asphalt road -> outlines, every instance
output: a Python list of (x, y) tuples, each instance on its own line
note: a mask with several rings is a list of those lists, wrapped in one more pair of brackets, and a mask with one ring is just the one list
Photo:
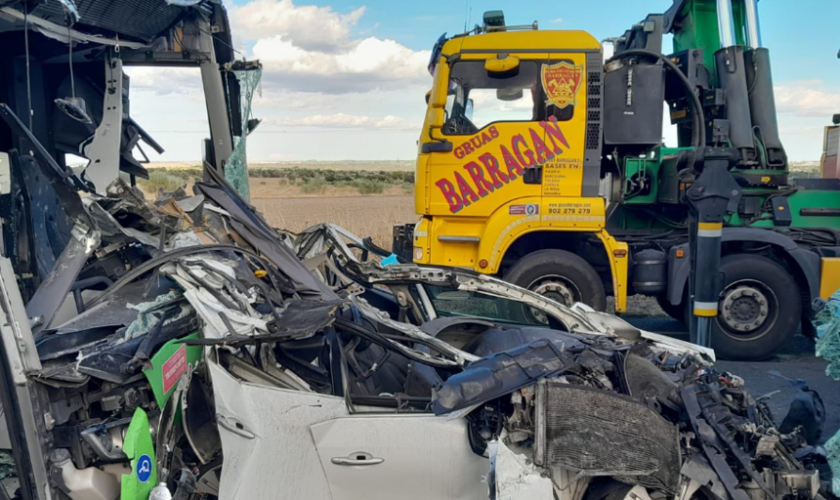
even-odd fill
[[(840, 429), (840, 382), (836, 382), (824, 373), (828, 362), (814, 355), (814, 343), (801, 335), (794, 338), (784, 351), (771, 359), (759, 362), (744, 362), (720, 361), (716, 364), (719, 368), (744, 378), (751, 394), (755, 397), (775, 393), (769, 398), (768, 403), (775, 419), (780, 423), (788, 411), (789, 405), (797, 391), (787, 380), (768, 373), (776, 370), (785, 377), (793, 379), (804, 379), (811, 389), (818, 391), (825, 404), (827, 419), (824, 427), (823, 440), (828, 439)], [(667, 318), (637, 318), (627, 317), (626, 320), (638, 327), (649, 331), (661, 333), (683, 340), (688, 340), (688, 334), (681, 323)]]

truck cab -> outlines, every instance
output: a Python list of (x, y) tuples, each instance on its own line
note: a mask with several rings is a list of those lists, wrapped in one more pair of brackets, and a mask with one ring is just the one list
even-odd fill
[[(574, 254), (585, 250), (602, 254), (594, 259), (604, 276), (626, 276), (627, 246), (614, 240), (606, 231), (606, 200), (600, 195), (602, 67), (601, 45), (584, 31), (541, 31), (527, 27), (517, 31), (489, 29), (487, 33), (453, 38), (437, 46), (433, 60), (434, 82), (417, 154), (416, 211), (424, 217), (414, 230), (414, 262), (472, 268), (478, 272), (504, 275), (515, 262), (538, 247), (550, 244), (553, 249), (567, 244)], [(586, 268), (588, 284), (556, 276), (525, 284), (566, 304), (583, 301), (604, 309), (607, 292), (596, 270)], [(613, 293), (622, 283), (607, 283), (607, 289)], [(627, 293), (621, 293), (620, 311)]]
[[(429, 66), (433, 80), (417, 154), (415, 204), (419, 222), (395, 228), (394, 252), (416, 263), (467, 268), (479, 273), (493, 274), (564, 303), (582, 302), (604, 311), (611, 296), (616, 314), (627, 311), (627, 295), (642, 294), (654, 297), (666, 313), (682, 322), (693, 315), (712, 317), (712, 344), (721, 358), (763, 359), (780, 350), (797, 331), (813, 334), (811, 321), (826, 299), (840, 287), (840, 189), (834, 181), (792, 178), (778, 131), (768, 50), (761, 45), (756, 0), (675, 0), (663, 14), (651, 14), (613, 40), (614, 56), (605, 62), (601, 43), (585, 31), (541, 31), (534, 25), (506, 26), (501, 11), (486, 12), (483, 27), (436, 42)], [(718, 154), (727, 162), (724, 172), (732, 182), (721, 222), (698, 224), (686, 194)], [(698, 235), (719, 238), (720, 258), (701, 275), (721, 285), (717, 302), (695, 300), (692, 291), (692, 247)], [(678, 144), (663, 144), (663, 102), (678, 133)], [(673, 53), (663, 53), (663, 36), (673, 33)]]

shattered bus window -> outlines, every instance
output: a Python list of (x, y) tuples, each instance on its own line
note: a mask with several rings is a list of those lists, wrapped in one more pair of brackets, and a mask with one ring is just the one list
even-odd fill
[(241, 111), (237, 114), (241, 117), (238, 132), (233, 134), (233, 152), (225, 163), (225, 179), (245, 201), (250, 201), (250, 189), (248, 181), (247, 158), (247, 136), (260, 122), (251, 118), (251, 107), (254, 94), (258, 89), (262, 74), (261, 67), (252, 67), (231, 71), (232, 77), (225, 80), (229, 106), (238, 106)]

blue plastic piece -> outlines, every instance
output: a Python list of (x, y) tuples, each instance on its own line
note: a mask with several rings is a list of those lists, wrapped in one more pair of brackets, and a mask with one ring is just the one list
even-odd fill
[(381, 266), (395, 265), (399, 264), (396, 254), (391, 254), (391, 255), (385, 258), (381, 261)]

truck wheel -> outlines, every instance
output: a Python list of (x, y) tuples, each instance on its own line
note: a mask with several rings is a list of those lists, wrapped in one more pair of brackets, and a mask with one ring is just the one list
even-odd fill
[(565, 305), (570, 306), (577, 302), (582, 302), (597, 310), (602, 311), (606, 309), (606, 296), (603, 284), (599, 276), (589, 263), (577, 255), (563, 250), (540, 250), (527, 255), (519, 260), (504, 276), (505, 280), (550, 298)]
[(718, 356), (723, 359), (742, 360), (759, 360), (769, 357), (783, 347), (797, 333), (801, 316), (801, 298), (799, 288), (794, 278), (784, 267), (772, 260), (762, 256), (737, 254), (722, 258), (721, 270), (726, 278), (719, 304), (719, 312), (712, 327), (712, 344)]
[(657, 295), (656, 299), (659, 306), (667, 315), (673, 319), (682, 323), (685, 323), (685, 299), (681, 304), (674, 306), (668, 299), (668, 298), (662, 295)]

